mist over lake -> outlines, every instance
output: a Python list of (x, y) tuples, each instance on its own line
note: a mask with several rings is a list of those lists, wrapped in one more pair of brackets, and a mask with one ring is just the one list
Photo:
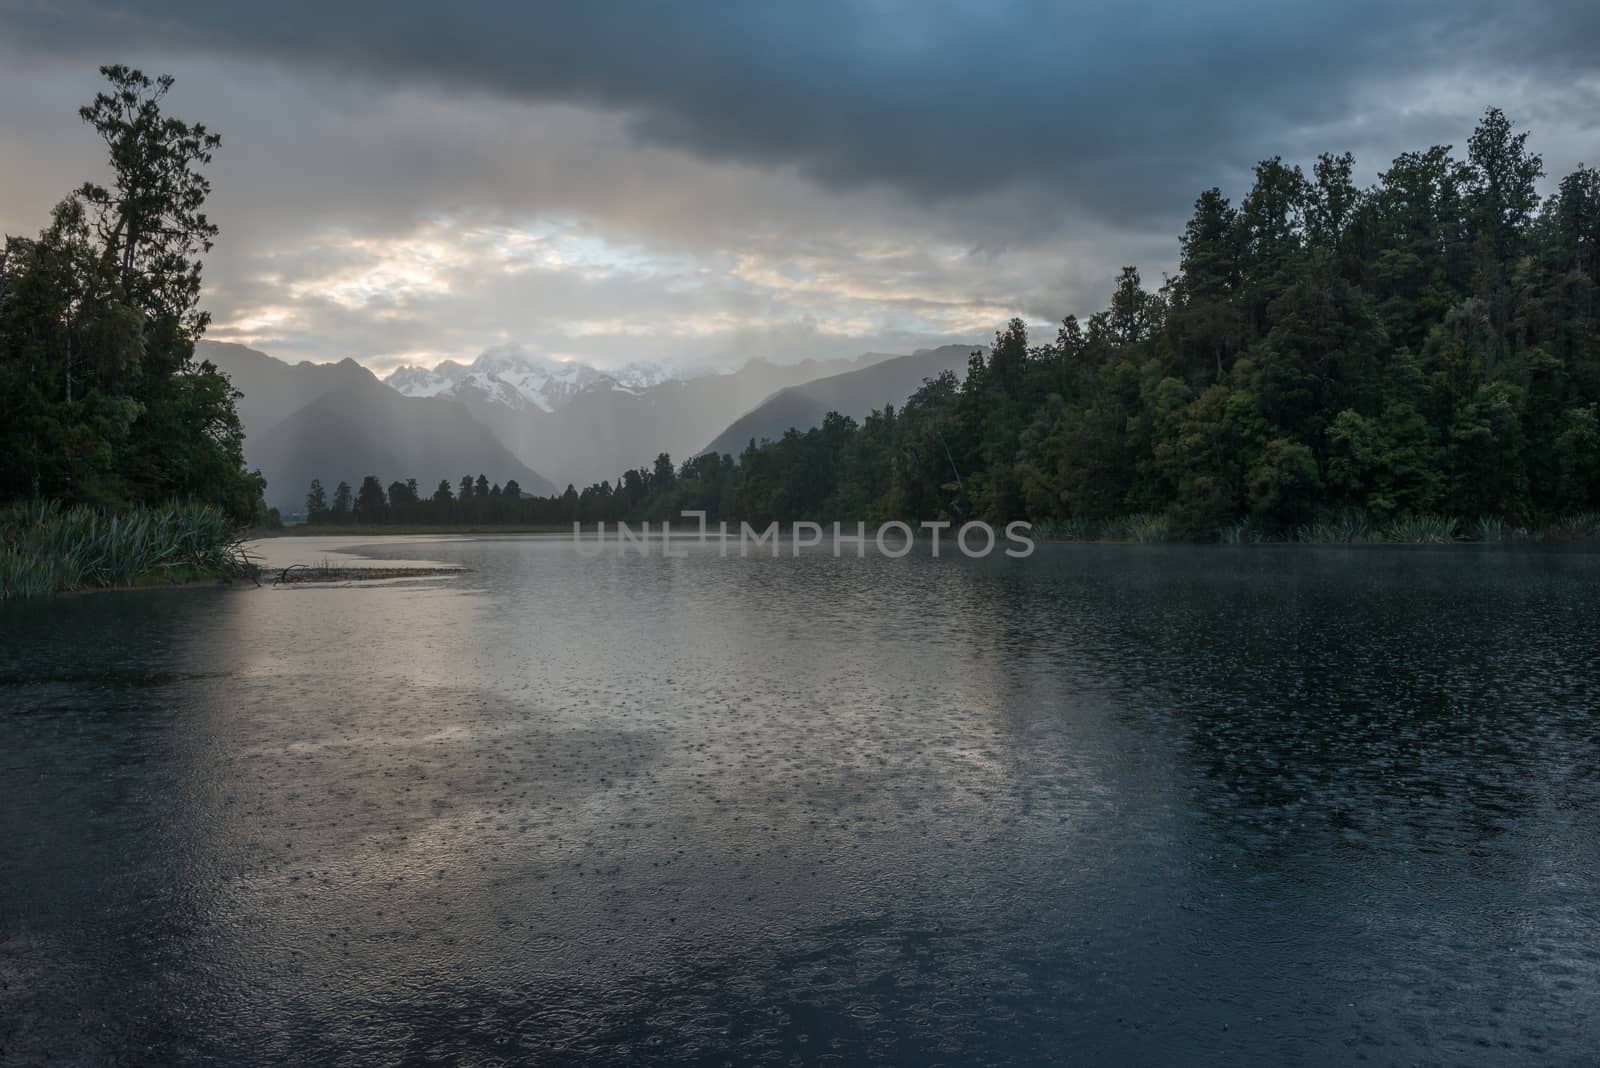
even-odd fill
[(393, 582), (106, 593), (0, 606), (0, 1062), (67, 1063), (684, 1063), (1588, 1063), (1600, 993), (1599, 624), (1593, 605), (1600, 560), (1593, 552), (1041, 545), (1031, 558), (764, 556), (579, 554), (563, 536), (327, 541), (300, 551), (468, 567), (467, 574)]

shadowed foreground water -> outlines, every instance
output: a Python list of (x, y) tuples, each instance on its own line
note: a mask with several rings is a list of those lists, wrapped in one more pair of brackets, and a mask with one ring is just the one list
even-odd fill
[(370, 555), (468, 565), (465, 577), (339, 587), (152, 591), (0, 607), (0, 1064), (775, 1063), (1594, 1064), (1600, 1025), (1600, 556), (1432, 551), (1043, 547), (1031, 560), (902, 559), (580, 558), (563, 538), (385, 542)]

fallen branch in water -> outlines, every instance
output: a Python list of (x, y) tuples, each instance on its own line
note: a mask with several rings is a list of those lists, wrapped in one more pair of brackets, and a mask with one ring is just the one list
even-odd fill
[(338, 567), (325, 564), (317, 566), (294, 564), (283, 568), (273, 582), (273, 586), (308, 583), (321, 583), (420, 577), (464, 574), (468, 569), (462, 567), (442, 566), (395, 567)]

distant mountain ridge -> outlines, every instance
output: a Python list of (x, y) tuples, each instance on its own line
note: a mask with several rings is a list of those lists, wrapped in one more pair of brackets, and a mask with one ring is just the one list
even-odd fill
[(382, 382), (404, 395), (414, 397), (452, 396), (456, 399), (501, 404), (517, 412), (533, 408), (550, 414), (587, 389), (602, 388), (636, 392), (669, 382), (695, 377), (652, 362), (637, 361), (607, 372), (580, 362), (550, 360), (533, 355), (518, 345), (502, 345), (487, 350), (469, 365), (447, 360), (431, 368), (403, 366), (392, 371)]
[(751, 441), (778, 440), (791, 428), (803, 432), (821, 424), (827, 412), (835, 411), (859, 421), (872, 412), (890, 404), (900, 406), (927, 380), (949, 370), (964, 378), (971, 352), (987, 350), (985, 345), (948, 345), (880, 360), (870, 366), (782, 388), (730, 424), (697, 454), (715, 452), (739, 456)]
[(582, 390), (556, 411), (527, 417), (502, 405), (476, 403), (464, 397), (476, 417), (495, 430), (496, 435), (519, 459), (553, 475), (558, 483), (581, 487), (617, 478), (624, 470), (646, 464), (662, 452), (680, 462), (691, 456), (720, 427), (783, 387), (863, 367), (877, 355), (850, 359), (808, 360), (782, 365), (752, 359), (737, 371), (666, 382), (639, 391), (608, 386)]
[(281, 509), (299, 512), (312, 478), (321, 479), (330, 493), (340, 480), (356, 486), (366, 474), (378, 475), (386, 487), (392, 481), (416, 478), (425, 496), (443, 479), (455, 484), (464, 476), (484, 474), (495, 484), (515, 478), (523, 492), (546, 497), (558, 491), (550, 481), (519, 461), (457, 401), (441, 398), (410, 398), (385, 387), (374, 378), (370, 383), (327, 393), (274, 426), (252, 446), (247, 438), (246, 450), (250, 463), (258, 464), (269, 482), (268, 501)]
[(442, 477), (457, 483), (462, 475), (484, 474), (496, 483), (515, 478), (525, 492), (544, 495), (556, 492), (554, 484), (510, 453), (460, 402), (447, 398), (408, 398), (382, 384), (369, 370), (349, 358), (334, 364), (288, 363), (241, 345), (201, 341), (195, 355), (216, 364), (242, 394), (236, 404), (245, 432), (246, 465), (260, 469), (268, 481), (266, 501), (287, 514), (300, 513), (311, 479), (321, 479), (330, 493), (340, 479), (356, 486), (365, 475), (376, 475), (385, 483), (414, 477), (430, 491)]
[(261, 437), (280, 421), (327, 393), (376, 380), (367, 368), (349, 358), (330, 364), (303, 362), (291, 364), (243, 345), (202, 340), (197, 344), (196, 357), (210, 361), (226, 373), (234, 386), (242, 395), (235, 404), (248, 439)]
[[(329, 485), (374, 474), (386, 482), (414, 476), (421, 482), (481, 473), (498, 482), (514, 477), (527, 493), (550, 493), (618, 478), (624, 470), (648, 464), (663, 451), (681, 463), (723, 428), (788, 388), (888, 366), (913, 368), (860, 391), (874, 406), (899, 401), (919, 383), (925, 368), (912, 357), (870, 352), (859, 357), (774, 364), (756, 358), (732, 373), (680, 372), (642, 360), (607, 373), (581, 363), (541, 359), (513, 345), (488, 350), (470, 364), (448, 361), (429, 369), (402, 366), (381, 380), (352, 359), (333, 364), (288, 363), (240, 345), (202, 342), (196, 354), (221, 366), (245, 396), (239, 401), (247, 462), (269, 478), (268, 502), (287, 512), (298, 512), (312, 476)], [(822, 416), (812, 405), (790, 415), (783, 429)], [(964, 363), (967, 347), (954, 346)]]

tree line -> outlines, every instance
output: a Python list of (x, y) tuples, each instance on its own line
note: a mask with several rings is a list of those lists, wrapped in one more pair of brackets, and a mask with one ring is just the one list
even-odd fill
[(392, 482), (386, 489), (377, 476), (367, 475), (356, 490), (341, 480), (330, 496), (319, 478), (312, 481), (304, 504), (307, 523), (322, 525), (501, 523), (522, 523), (537, 522), (526, 517), (526, 506), (539, 499), (525, 496), (514, 478), (501, 485), (480, 476), (463, 475), (457, 488), (448, 480), (441, 480), (433, 492), (425, 494), (415, 478)]
[(220, 143), (219, 135), (163, 114), (161, 104), (173, 82), (169, 75), (154, 79), (122, 65), (100, 68), (109, 85), (79, 112), (104, 143), (111, 169), (109, 184), (85, 183), (55, 206), (48, 226), (35, 238), (7, 236), (0, 254), (0, 500), (52, 499), (106, 511), (127, 511), (175, 498), (217, 507), (238, 525), (261, 519), (263, 480), (243, 465), (243, 437), (230, 382), (211, 363), (194, 361), (194, 346), (209, 318), (199, 307), (202, 253), (210, 251), (217, 229), (202, 210), (211, 185), (201, 172)]
[[(1180, 537), (1213, 538), (1220, 531), (1278, 533), (1354, 515), (1385, 523), (1434, 514), (1531, 524), (1600, 508), (1600, 172), (1581, 165), (1541, 198), (1542, 161), (1502, 112), (1490, 108), (1467, 141), (1464, 158), (1445, 145), (1402, 154), (1366, 189), (1355, 184), (1353, 156), (1324, 154), (1306, 171), (1275, 157), (1257, 164), (1252, 185), (1236, 206), (1217, 188), (1202, 192), (1180, 237), (1179, 271), (1150, 289), (1133, 266), (1122, 269), (1108, 307), (1039, 340), (1013, 319), (966, 371), (929, 380), (906, 402), (854, 420), (831, 413), (819, 427), (675, 465), (666, 455), (617, 479), (539, 499), (482, 477), (424, 492), (409, 481), (338, 488), (308, 514), (370, 522), (571, 522), (666, 519), (693, 508), (716, 520), (1027, 520), (1068, 526), (1145, 515)], [(179, 497), (216, 506), (238, 524), (262, 518), (262, 478), (246, 470), (232, 384), (193, 352), (208, 318), (199, 308), (201, 260), (217, 232), (202, 210), (211, 187), (201, 171), (221, 142), (214, 133), (161, 112), (172, 81), (117, 66), (101, 68), (110, 86), (80, 112), (107, 147), (110, 183), (85, 183), (60, 203), (37, 238), (7, 237), (0, 258), (0, 500), (47, 498), (112, 510)]]
[(1600, 508), (1600, 172), (1581, 165), (1541, 199), (1542, 161), (1502, 112), (1491, 108), (1469, 138), (1464, 160), (1445, 145), (1402, 154), (1366, 189), (1354, 184), (1354, 156), (1323, 154), (1308, 173), (1275, 157), (1256, 165), (1252, 186), (1236, 206), (1216, 187), (1200, 194), (1182, 234), (1179, 272), (1151, 290), (1132, 266), (1121, 270), (1109, 307), (1082, 320), (1068, 315), (1051, 340), (1037, 342), (1020, 319), (999, 332), (989, 353), (974, 352), (964, 379), (948, 373), (927, 381), (908, 401), (855, 420), (831, 413), (819, 427), (747, 446), (740, 457), (704, 455), (676, 467), (667, 455), (618, 479), (540, 499), (462, 493), (409, 494), (400, 507), (528, 522), (671, 519), (683, 508), (748, 520), (1024, 519), (1067, 527), (1146, 515), (1174, 536), (1211, 539), (1226, 531), (1273, 535), (1354, 515), (1378, 525), (1432, 514), (1530, 524)]

